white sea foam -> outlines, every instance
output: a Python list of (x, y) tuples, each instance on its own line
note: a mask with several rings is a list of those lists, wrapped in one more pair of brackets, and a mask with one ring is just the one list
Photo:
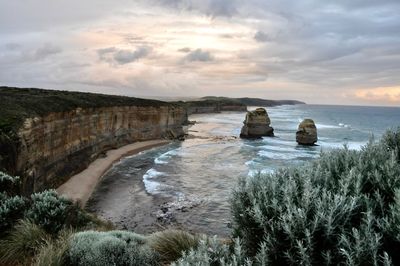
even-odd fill
[(259, 174), (270, 174), (274, 172), (276, 170), (272, 169), (250, 169), (248, 172), (248, 177), (253, 177)]
[(342, 123), (339, 123), (338, 125), (339, 127), (351, 129), (351, 125), (346, 124)]
[(149, 193), (155, 193), (158, 191), (161, 184), (160, 183), (153, 180), (152, 179), (159, 176), (165, 175), (165, 173), (159, 172), (156, 170), (152, 168), (151, 167), (143, 176), (143, 180), (145, 187), (146, 191)]
[(322, 124), (318, 124), (317, 122), (316, 127), (318, 129), (330, 129), (341, 128), (341, 126), (337, 125), (332, 125)]
[(326, 148), (330, 149), (343, 148), (345, 144), (350, 150), (361, 150), (361, 148), (367, 143), (365, 142), (330, 142), (318, 141), (318, 146), (319, 144), (322, 148), (322, 149)]
[(313, 154), (307, 153), (302, 153), (298, 152), (290, 153), (284, 153), (272, 152), (263, 150), (258, 152), (258, 155), (267, 158), (277, 160), (289, 160), (305, 158), (317, 158), (318, 156), (318, 154), (312, 153)]
[(179, 149), (175, 149), (170, 151), (169, 151), (160, 155), (159, 157), (155, 158), (154, 163), (157, 164), (167, 164), (169, 159), (173, 156), (177, 155), (179, 153)]
[(295, 152), (297, 151), (293, 148), (285, 147), (276, 146), (267, 145), (263, 146), (260, 147), (265, 150), (281, 152)]
[(273, 137), (275, 138), (267, 137), (265, 138), (263, 138), (263, 142), (267, 144), (267, 145), (271, 143), (276, 144), (288, 146), (293, 146), (295, 145), (293, 141), (281, 139), (282, 138)]
[(246, 166), (250, 166), (256, 163), (255, 162), (254, 160), (248, 160), (250, 161), (246, 161), (245, 164)]
[(163, 160), (161, 159), (163, 158), (159, 157), (155, 159), (154, 162), (156, 164), (166, 164), (169, 163), (165, 160)]

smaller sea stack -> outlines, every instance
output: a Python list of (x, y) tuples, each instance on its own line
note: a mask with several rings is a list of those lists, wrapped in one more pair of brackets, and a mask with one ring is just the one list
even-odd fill
[(258, 108), (254, 111), (247, 112), (243, 127), (242, 128), (240, 136), (242, 138), (259, 138), (263, 136), (274, 136), (273, 129), (270, 125), (271, 121), (265, 108)]
[(298, 144), (311, 146), (315, 144), (318, 140), (317, 135), (317, 129), (313, 120), (311, 119), (305, 119), (299, 124), (298, 129), (296, 133), (296, 140)]

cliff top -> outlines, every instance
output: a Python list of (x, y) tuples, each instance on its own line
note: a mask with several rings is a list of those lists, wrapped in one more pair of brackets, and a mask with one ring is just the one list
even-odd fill
[(188, 107), (209, 106), (213, 106), (217, 104), (218, 104), (221, 106), (233, 105), (236, 106), (246, 106), (246, 105), (234, 99), (226, 98), (223, 98), (219, 99), (212, 99), (214, 100), (208, 99), (201, 99), (197, 101), (192, 101), (180, 102), (176, 102), (179, 104), (183, 104), (187, 106)]
[(83, 108), (93, 108), (117, 106), (164, 106), (173, 104), (155, 100), (142, 99), (130, 97), (90, 93), (66, 91), (48, 90), (31, 88), (0, 87), (0, 132), (9, 133), (17, 129), (26, 117), (41, 116), (54, 112), (59, 112), (70, 111), (80, 107)]
[(257, 98), (247, 98), (249, 97), (241, 98), (233, 98), (223, 97), (207, 96), (200, 99), (211, 101), (229, 100), (238, 102), (247, 106), (260, 106), (269, 107), (283, 105), (284, 105), (306, 104), (305, 103), (300, 101), (294, 100), (272, 100)]

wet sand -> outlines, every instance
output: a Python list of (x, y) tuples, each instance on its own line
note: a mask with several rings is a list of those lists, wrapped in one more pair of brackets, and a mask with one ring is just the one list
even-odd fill
[(115, 162), (126, 156), (133, 155), (145, 150), (170, 143), (170, 141), (164, 140), (152, 140), (150, 141), (138, 142), (124, 146), (118, 149), (107, 151), (106, 156), (102, 158), (97, 159), (89, 165), (87, 169), (78, 174), (73, 176), (65, 183), (58, 188), (57, 189), (58, 194), (62, 195), (74, 201), (79, 203), (83, 208), (95, 189), (100, 180), (107, 170), (111, 168)]

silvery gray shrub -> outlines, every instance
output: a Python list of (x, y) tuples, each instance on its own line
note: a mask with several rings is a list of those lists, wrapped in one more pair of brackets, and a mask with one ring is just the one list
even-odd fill
[(268, 265), (383, 265), (400, 265), (400, 132), (387, 132), (381, 142), (368, 144), (359, 151), (353, 151), (346, 148), (322, 154), (320, 160), (300, 168), (287, 168), (268, 175), (257, 175), (251, 178), (241, 179), (232, 196), (232, 211), (234, 222), (234, 237), (240, 237), (243, 242), (243, 247), (247, 254), (253, 258), (255, 264)]
[(145, 244), (146, 239), (142, 236), (128, 231), (112, 231), (108, 232), (87, 231), (83, 232), (77, 233), (71, 238), (70, 244), (70, 248), (68, 252), (69, 260), (72, 265), (83, 266), (95, 265), (97, 266), (120, 265), (127, 266), (158, 265), (159, 259), (158, 255)]

